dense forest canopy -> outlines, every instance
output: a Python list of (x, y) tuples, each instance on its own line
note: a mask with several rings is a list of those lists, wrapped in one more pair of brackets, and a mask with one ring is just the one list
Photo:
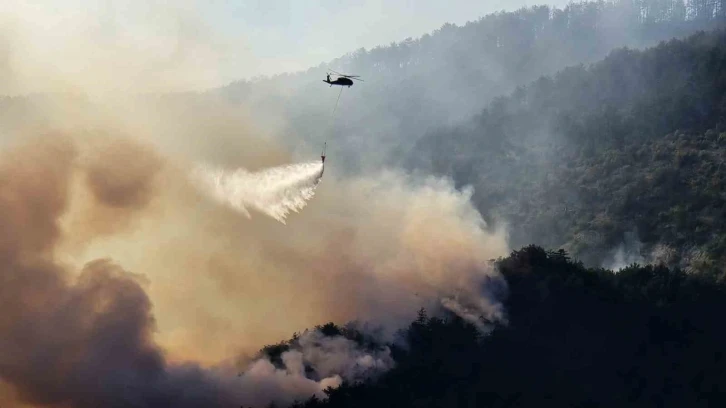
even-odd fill
[[(474, 203), (490, 225), (507, 224), (512, 248), (522, 248), (493, 263), (507, 280), (506, 323), (490, 323), (494, 331), (484, 334), (458, 316), (441, 310), (425, 310), (389, 344), (357, 326), (320, 325), (311, 331), (327, 338), (342, 338), (371, 353), (385, 353), (396, 365), (360, 383), (347, 382), (327, 392), (329, 398), (300, 401), (298, 407), (352, 407), (677, 406), (721, 406), (724, 401), (726, 332), (718, 312), (726, 307), (726, 221), (726, 167), (726, 0), (616, 0), (573, 3), (561, 9), (539, 6), (492, 14), (460, 27), (448, 24), (420, 38), (355, 52), (305, 72), (238, 82), (206, 93), (156, 96), (154, 109), (181, 115), (204, 105), (210, 118), (227, 101), (253, 108), (257, 120), (275, 123), (281, 138), (306, 161), (330, 135), (327, 165), (340, 174), (390, 167), (454, 178), (457, 186), (474, 186)], [(20, 120), (43, 126), (43, 106), (54, 100), (37, 96), (0, 99), (1, 130), (9, 133)], [(327, 67), (363, 76), (366, 82), (344, 90), (335, 123), (330, 116), (338, 91), (321, 83)], [(289, 340), (264, 347), (259, 353), (279, 368), (283, 353), (301, 347), (299, 333)], [(168, 133), (174, 136), (201, 137), (201, 126)], [(306, 365), (304, 374), (317, 381), (324, 376)], [(213, 131), (233, 132), (222, 125)]]
[[(721, 1), (671, 0), (575, 2), (561, 9), (541, 6), (491, 14), (460, 27), (448, 24), (430, 35), (368, 50), (362, 49), (306, 72), (232, 84), (219, 91), (229, 99), (255, 102), (261, 111), (276, 112), (285, 119), (284, 136), (301, 155), (313, 155), (328, 135), (329, 165), (339, 172), (360, 172), (393, 165), (453, 177), (459, 185), (474, 185), (478, 209), (492, 222), (509, 224), (513, 247), (536, 243), (550, 247), (564, 247), (590, 265), (623, 266), (623, 260), (652, 261), (656, 258), (684, 268), (712, 269), (720, 263), (724, 244), (718, 228), (720, 150), (712, 150), (718, 143), (722, 110), (721, 39), (703, 33), (681, 43), (670, 40), (725, 26), (726, 9)], [(330, 114), (338, 92), (319, 82), (327, 67), (362, 75), (367, 81), (344, 90), (334, 126)], [(693, 174), (669, 165), (678, 161), (694, 170)], [(670, 193), (676, 187), (688, 193), (676, 196)], [(688, 159), (694, 155), (706, 155), (706, 161)], [(657, 46), (644, 54), (636, 49)], [(683, 218), (688, 209), (699, 215)], [(660, 154), (648, 155), (655, 148)]]
[[(483, 70), (463, 75), (472, 80), (461, 86), (472, 91), (471, 98), (481, 105), (452, 121), (446, 114), (423, 124), (413, 116), (437, 115), (422, 103), (402, 115), (421, 128), (405, 133), (401, 121), (389, 148), (398, 160), (386, 159), (412, 170), (452, 176), (459, 186), (474, 185), (476, 205), (492, 223), (507, 222), (514, 247), (534, 243), (551, 248), (566, 248), (550, 252), (530, 244), (495, 262), (509, 286), (506, 304), (509, 324), (500, 324), (487, 336), (456, 316), (429, 317), (424, 310), (402, 333), (399, 343), (388, 344), (397, 366), (372, 380), (329, 389), (325, 401), (315, 397), (298, 403), (296, 407), (643, 406), (721, 406), (726, 370), (723, 346), (726, 336), (717, 313), (725, 305), (726, 228), (723, 223), (726, 141), (726, 30), (694, 31), (717, 27), (725, 9), (722, 2), (643, 1), (633, 2), (574, 4), (562, 11), (536, 8), (491, 16), (463, 27), (445, 27), (432, 37), (448, 32), (453, 37), (508, 16), (533, 16), (539, 10), (547, 24), (528, 42), (518, 42), (516, 46), (529, 48), (519, 56), (534, 61), (531, 66), (501, 57), (512, 70), (501, 69), (494, 94), (483, 64), (460, 64), (458, 70)], [(618, 46), (585, 47), (599, 42), (571, 33), (555, 41), (555, 27), (581, 29), (588, 9), (597, 20), (618, 10), (631, 29)], [(415, 72), (417, 62), (375, 65), (382, 72)], [(329, 324), (324, 327), (328, 335), (358, 338), (355, 332)], [(560, 46), (576, 50), (559, 61), (543, 49)], [(272, 357), (294, 344), (294, 340), (264, 349)], [(421, 53), (427, 39), (403, 43)], [(468, 105), (466, 90), (459, 101), (442, 103)], [(667, 40), (650, 49), (634, 50), (660, 40)], [(592, 23), (593, 32), (605, 33), (601, 25)], [(417, 99), (399, 91), (395, 97)], [(538, 55), (535, 44), (547, 44)], [(605, 58), (590, 65), (600, 52)], [(362, 51), (349, 59), (369, 55)], [(381, 50), (401, 50), (402, 45)], [(560, 22), (564, 12), (569, 23)], [(537, 42), (550, 35), (550, 42)]]
[[(446, 24), (432, 33), (368, 50), (360, 49), (338, 59), (303, 72), (234, 83), (218, 91), (230, 100), (250, 102), (261, 111), (275, 112), (287, 122), (284, 131), (290, 145), (308, 156), (318, 150), (326, 135), (330, 135), (330, 164), (338, 171), (357, 171), (398, 164), (407, 157), (418, 154), (410, 146), (432, 127), (457, 123), (479, 112), (494, 98), (512, 91), (519, 86), (572, 65), (595, 62), (615, 48), (625, 46), (640, 48), (654, 45), (663, 40), (685, 36), (699, 30), (723, 26), (726, 16), (723, 4), (712, 1), (680, 0), (619, 0), (575, 2), (561, 9), (547, 6), (535, 6), (512, 12), (497, 12), (460, 26)], [(343, 91), (335, 126), (331, 129), (331, 113), (338, 93), (321, 82), (328, 68), (362, 76), (366, 81)]]
[[(482, 336), (472, 325), (455, 316), (429, 317), (425, 309), (401, 334), (401, 341), (390, 345), (397, 365), (374, 381), (347, 383), (335, 389), (329, 389), (325, 400), (316, 397), (298, 403), (295, 407), (450, 407), (611, 406), (696, 407), (716, 406), (724, 403), (723, 389), (726, 378), (726, 363), (723, 346), (726, 334), (716, 311), (726, 307), (726, 286), (704, 275), (690, 275), (681, 270), (658, 266), (630, 266), (617, 273), (602, 269), (590, 269), (573, 260), (563, 251), (548, 252), (537, 246), (527, 246), (496, 262), (509, 283), (507, 308), (511, 324), (498, 326), (490, 335)], [(332, 337), (361, 338), (360, 334), (331, 323), (317, 328)], [(295, 339), (280, 345), (262, 350), (274, 359), (282, 347), (294, 347)]]
[(598, 64), (568, 68), (551, 77), (542, 78), (494, 102), (469, 123), (428, 133), (417, 145), (418, 156), (411, 158), (410, 166), (453, 176), (459, 184), (473, 184), (477, 192), (475, 199), (480, 210), (504, 219), (511, 225), (514, 245), (524, 245), (535, 241), (551, 247), (564, 247), (596, 265), (606, 261), (630, 232), (645, 245), (633, 260), (660, 261), (717, 273), (724, 265), (725, 230), (720, 215), (724, 207), (722, 167), (726, 137), (726, 31), (695, 34), (685, 40), (673, 40), (645, 51), (617, 50)]

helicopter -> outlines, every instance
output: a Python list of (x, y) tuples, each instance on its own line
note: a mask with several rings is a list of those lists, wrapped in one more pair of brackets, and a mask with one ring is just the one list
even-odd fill
[[(353, 84), (353, 80), (364, 81), (358, 77), (360, 75), (352, 75), (342, 74), (329, 68), (326, 79), (322, 81), (331, 85), (329, 86), (335, 85), (346, 86), (350, 88)], [(320, 155), (323, 166), (323, 172), (324, 170), (324, 165), (326, 157), (325, 153), (327, 145), (327, 139)], [(335, 106), (333, 112), (333, 116), (337, 109), (338, 103), (340, 99), (340, 94), (342, 94), (342, 87)], [(332, 81), (330, 72), (332, 72), (338, 76), (338, 78)], [(322, 178), (322, 170), (320, 175)]]
[(327, 73), (327, 79), (322, 81), (331, 85), (330, 86), (334, 85), (347, 86), (350, 88), (353, 84), (353, 79), (363, 81), (358, 75), (350, 75), (342, 74), (332, 70), (329, 70), (338, 76), (338, 78), (334, 80), (330, 79), (331, 73)]

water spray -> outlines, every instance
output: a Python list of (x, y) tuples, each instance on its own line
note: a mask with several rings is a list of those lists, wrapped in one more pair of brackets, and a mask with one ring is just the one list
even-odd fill
[(257, 172), (249, 172), (243, 168), (231, 171), (205, 165), (199, 166), (192, 172), (191, 177), (196, 186), (203, 192), (219, 203), (226, 205), (250, 217), (249, 208), (252, 208), (269, 216), (284, 224), (287, 216), (292, 212), (299, 212), (314, 195), (317, 186), (322, 176), (324, 168), (322, 163), (315, 162), (304, 163), (274, 167)]

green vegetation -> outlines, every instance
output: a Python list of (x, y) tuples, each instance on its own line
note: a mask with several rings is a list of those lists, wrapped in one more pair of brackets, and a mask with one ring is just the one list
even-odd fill
[(329, 398), (323, 401), (316, 398), (298, 403), (295, 407), (497, 407), (628, 406), (681, 407), (718, 406), (725, 401), (726, 367), (726, 330), (717, 311), (726, 309), (726, 286), (705, 275), (690, 275), (678, 269), (633, 265), (616, 274), (602, 269), (590, 269), (570, 260), (564, 251), (548, 252), (539, 247), (528, 246), (496, 262), (509, 283), (509, 295), (506, 303), (511, 325), (498, 327), (483, 339), (472, 326), (455, 316), (429, 318), (423, 310), (405, 331), (406, 347), (395, 348), (397, 366), (375, 381), (344, 385), (328, 392)]
[[(718, 312), (726, 309), (726, 226), (724, 222), (726, 170), (726, 31), (714, 31), (667, 42), (646, 51), (616, 50), (598, 64), (568, 68), (551, 77), (544, 77), (493, 102), (473, 120), (457, 127), (443, 127), (421, 138), (406, 165), (453, 176), (459, 185), (472, 184), (476, 189), (475, 202), (493, 223), (502, 218), (510, 224), (514, 243), (538, 242), (495, 262), (510, 286), (505, 303), (509, 322), (484, 337), (458, 316), (428, 317), (424, 311), (403, 331), (404, 345), (390, 345), (397, 366), (376, 379), (328, 390), (325, 401), (315, 398), (297, 403), (295, 407), (613, 407), (716, 407), (726, 403), (726, 329)], [(634, 230), (636, 237), (624, 246), (643, 241), (641, 259), (654, 262), (650, 265), (630, 264), (618, 272), (586, 265), (602, 265)], [(541, 246), (567, 249), (547, 252)]]
[(336, 174), (359, 174), (393, 165), (452, 177), (457, 184), (475, 186), (475, 204), (490, 223), (507, 222), (513, 248), (533, 243), (550, 248), (564, 248), (588, 265), (614, 265), (615, 252), (621, 247), (630, 260), (662, 261), (671, 266), (717, 274), (723, 265), (726, 234), (719, 216), (724, 208), (721, 190), (726, 76), (723, 31), (697, 32), (725, 26), (726, 4), (719, 1), (683, 0), (619, 0), (576, 2), (562, 8), (539, 6), (492, 14), (458, 27), (448, 24), (422, 37), (368, 50), (360, 50), (308, 71), (230, 85), (218, 91), (223, 97), (252, 104), (286, 118), (286, 133), (297, 150), (304, 143), (314, 152), (320, 147), (337, 93), (319, 83), (327, 67), (364, 76), (368, 81), (345, 91), (327, 150)]
[(459, 127), (432, 132), (418, 143), (418, 155), (408, 165), (454, 176), (458, 184), (472, 184), (476, 190), (476, 203), (482, 213), (503, 218), (511, 224), (513, 245), (520, 246), (533, 242), (549, 247), (563, 247), (588, 264), (603, 264), (628, 233), (634, 230), (645, 245), (643, 257), (714, 273), (723, 269), (726, 240), (726, 225), (721, 218), (726, 201), (723, 191), (726, 180), (726, 75), (726, 31), (699, 33), (684, 40), (672, 40), (646, 51), (616, 50), (598, 64), (568, 68), (551, 77), (544, 77), (506, 97), (498, 98), (473, 121)]

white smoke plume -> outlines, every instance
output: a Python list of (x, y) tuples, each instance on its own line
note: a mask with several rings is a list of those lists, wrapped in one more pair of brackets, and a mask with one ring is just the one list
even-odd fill
[(370, 352), (363, 350), (353, 341), (341, 336), (328, 337), (317, 331), (307, 331), (296, 340), (301, 350), (300, 354), (304, 362), (310, 365), (317, 377), (325, 379), (339, 376), (348, 381), (355, 381), (368, 378), (391, 368), (394, 364), (390, 354), (390, 350), (386, 347), (381, 351)]
[[(660, 243), (647, 249), (639, 238), (637, 231), (631, 231), (624, 234), (623, 241), (616, 248), (612, 250), (609, 258), (602, 265), (605, 269), (609, 269), (616, 272), (633, 264), (646, 265), (663, 265), (672, 267), (676, 266), (675, 262), (675, 253), (671, 247)], [(680, 266), (688, 267), (688, 264)]]
[(477, 328), (480, 333), (484, 334), (488, 334), (495, 328), (489, 323), (494, 322), (507, 323), (508, 320), (504, 311), (504, 306), (500, 303), (494, 303), (489, 299), (485, 297), (477, 297), (464, 305), (460, 299), (445, 297), (440, 301), (443, 307)]
[(280, 404), (289, 404), (296, 399), (301, 400), (315, 395), (320, 398), (325, 398), (324, 390), (328, 388), (337, 388), (344, 381), (354, 382), (372, 378), (392, 368), (395, 364), (387, 347), (380, 350), (363, 350), (357, 343), (342, 336), (325, 336), (319, 330), (305, 332), (293, 342), (289, 350), (282, 352), (279, 357), (282, 364), (275, 365), (267, 355), (250, 363), (241, 375), (241, 388), (246, 390), (241, 403), (255, 406), (267, 404), (271, 401)]
[(249, 208), (253, 208), (285, 224), (285, 218), (292, 212), (299, 212), (315, 194), (315, 189), (322, 178), (323, 166), (319, 161), (274, 167), (257, 172), (250, 172), (241, 168), (234, 171), (227, 171), (223, 169), (207, 165), (198, 166), (192, 173), (192, 177), (201, 190), (211, 195), (214, 199), (235, 209), (250, 217)]

